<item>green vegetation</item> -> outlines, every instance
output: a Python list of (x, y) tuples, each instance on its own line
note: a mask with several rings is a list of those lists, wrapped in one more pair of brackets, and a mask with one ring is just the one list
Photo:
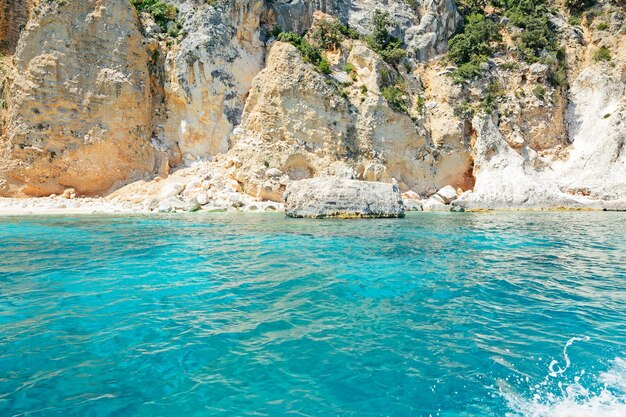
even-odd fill
[(543, 85), (538, 85), (533, 89), (533, 93), (538, 99), (543, 101), (545, 98), (546, 92), (545, 87), (541, 86)]
[(148, 12), (154, 19), (156, 24), (161, 28), (162, 32), (166, 32), (172, 36), (177, 36), (180, 29), (179, 25), (168, 25), (171, 22), (175, 22), (178, 15), (178, 10), (175, 6), (165, 3), (160, 0), (131, 0), (131, 2), (139, 12)]
[(504, 70), (509, 71), (514, 71), (519, 70), (520, 66), (517, 62), (512, 61), (509, 61), (502, 63), (499, 67)]
[(465, 29), (463, 33), (457, 35), (450, 40), (449, 47), (448, 56), (455, 64), (460, 65), (474, 61), (482, 61), (493, 53), (492, 43), (501, 40), (500, 29), (499, 24), (486, 19), (484, 15), (478, 14), (472, 14), (466, 18)]
[(417, 107), (417, 112), (420, 114), (422, 114), (424, 110), (425, 104), (425, 100), (423, 96), (422, 95), (418, 95), (416, 103)]
[(310, 32), (310, 36), (313, 42), (320, 48), (326, 50), (334, 50), (340, 47), (340, 45), (344, 37), (339, 27), (340, 23), (336, 21), (320, 20)]
[(568, 20), (568, 23), (573, 26), (579, 26), (581, 22), (580, 23), (580, 18), (577, 16), (570, 16)]
[(486, 0), (458, 0), (454, 3), (456, 3), (459, 10), (463, 16), (468, 16), (474, 14), (484, 14), (484, 10), (487, 5), (488, 1)]
[(561, 53), (558, 46), (557, 39), (550, 25), (549, 18), (550, 11), (547, 6), (544, 0), (497, 0), (493, 3), (503, 10), (511, 25), (520, 29), (513, 37), (517, 46), (520, 51), (520, 57), (529, 63), (538, 62), (546, 59), (546, 56), (551, 56), (556, 60)]
[(551, 71), (548, 75), (548, 80), (552, 86), (556, 87), (565, 86), (567, 83), (567, 73), (566, 68), (564, 64), (560, 64), (556, 70)]
[[(327, 51), (336, 49), (340, 47), (342, 41), (347, 38), (358, 38), (358, 33), (354, 30), (336, 20), (322, 20), (312, 29), (309, 35), (311, 43), (301, 35), (291, 32), (283, 32), (279, 26), (274, 26), (271, 34), (280, 41), (290, 43), (296, 47), (302, 55), (305, 62), (313, 64), (320, 73), (327, 74), (331, 74), (331, 69), (329, 61), (324, 57), (323, 50)], [(353, 75), (353, 68), (349, 71), (344, 67), (345, 71)]]
[(597, 24), (596, 29), (601, 31), (603, 30), (607, 30), (608, 28), (608, 24), (604, 22), (601, 22)]
[(327, 50), (333, 50), (339, 48), (342, 41), (347, 38), (354, 39), (358, 39), (359, 36), (357, 32), (336, 20), (320, 20), (310, 32), (310, 37), (315, 44), (322, 49)]
[(396, 86), (386, 86), (381, 89), (381, 93), (391, 108), (397, 111), (405, 113), (407, 112), (407, 106), (405, 101), (403, 97), (404, 95), (402, 91)]
[(601, 47), (595, 52), (593, 57), (594, 61), (598, 62), (603, 61), (607, 62), (611, 61), (611, 54), (609, 49), (605, 47)]
[[(551, 68), (550, 78), (554, 85), (564, 85), (566, 79), (563, 64), (564, 53), (558, 44), (557, 38), (548, 18), (555, 11), (547, 6), (546, 0), (491, 0), (490, 4), (496, 9), (494, 14), (486, 16), (484, 11), (488, 0), (460, 0), (459, 7), (465, 17), (465, 25), (463, 31), (449, 40), (448, 57), (458, 68), (451, 75), (457, 84), (481, 76), (488, 67), (484, 64), (502, 45), (501, 30), (508, 30), (515, 44), (518, 57), (528, 63), (542, 62)], [(518, 68), (514, 62), (501, 64), (503, 69), (510, 71)], [(503, 14), (509, 20), (505, 27), (498, 22)], [(580, 21), (570, 19), (574, 24)]]
[(565, 0), (565, 6), (572, 12), (580, 12), (589, 7), (591, 6), (596, 2), (593, 0)]
[(317, 65), (317, 70), (323, 74), (330, 74), (331, 72), (330, 63), (324, 58), (323, 57)]
[(373, 17), (374, 28), (372, 34), (366, 37), (366, 41), (369, 47), (376, 52), (388, 63), (396, 65), (405, 58), (407, 53), (402, 47), (402, 43), (400, 39), (393, 37), (390, 33), (390, 29), (392, 22), (388, 12), (382, 12), (379, 10), (375, 10)]
[(454, 82), (460, 83), (480, 75), (482, 71), (481, 64), (487, 61), (488, 57), (494, 52), (493, 43), (501, 41), (500, 28), (499, 24), (487, 19), (484, 15), (475, 13), (468, 16), (465, 20), (464, 32), (456, 35), (450, 40), (448, 48), (448, 58), (459, 67), (453, 73)]
[(274, 38), (278, 38), (279, 35), (283, 32), (282, 28), (278, 25), (274, 25), (274, 26), (270, 33)]
[(454, 112), (455, 116), (468, 120), (472, 119), (472, 118), (474, 114), (474, 109), (470, 102), (466, 99), (461, 105), (454, 108)]
[(497, 99), (505, 94), (502, 85), (498, 82), (492, 82), (487, 86), (486, 93), (483, 99), (479, 105), (479, 109), (483, 111), (484, 113), (489, 114), (493, 113), (497, 108)]
[(316, 67), (318, 71), (324, 74), (328, 74), (331, 72), (329, 63), (327, 59), (323, 57), (320, 49), (312, 45), (305, 39), (301, 36), (292, 32), (281, 32), (278, 37), (279, 41), (290, 43), (296, 47), (302, 55), (304, 62), (310, 63)]

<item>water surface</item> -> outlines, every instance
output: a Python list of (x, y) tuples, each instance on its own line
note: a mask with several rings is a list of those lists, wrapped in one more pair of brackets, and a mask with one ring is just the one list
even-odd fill
[(205, 214), (141, 217), (99, 217), (95, 216), (0, 218), (0, 416), (443, 416), (448, 417), (489, 416), (626, 416), (626, 213), (415, 213), (402, 220), (315, 221), (287, 219), (280, 215)]

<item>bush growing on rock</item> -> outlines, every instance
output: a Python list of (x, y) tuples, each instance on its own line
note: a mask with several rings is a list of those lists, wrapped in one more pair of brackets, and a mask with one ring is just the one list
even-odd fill
[(508, 19), (511, 26), (521, 29), (513, 37), (520, 52), (521, 58), (530, 63), (541, 61), (542, 56), (549, 55), (556, 57), (560, 60), (561, 50), (560, 52), (555, 33), (550, 23), (549, 16), (552, 13), (547, 6), (545, 0), (493, 0), (494, 6), (501, 8)]
[[(484, 65), (502, 44), (501, 30), (508, 30), (515, 43), (519, 58), (529, 63), (541, 62), (551, 67), (550, 77), (554, 85), (564, 85), (563, 51), (558, 44), (554, 29), (550, 22), (550, 14), (555, 12), (547, 7), (545, 0), (492, 0), (491, 4), (495, 9), (495, 13), (489, 17), (485, 15), (486, 3), (482, 0), (463, 0), (460, 7), (465, 16), (465, 25), (462, 32), (456, 35), (448, 43), (448, 58), (458, 67), (452, 73), (455, 83), (461, 83), (481, 75), (488, 68)], [(504, 15), (508, 19), (506, 25), (499, 23), (499, 15)]]
[(573, 12), (579, 12), (593, 5), (596, 2), (593, 0), (565, 0), (565, 4), (568, 9)]
[(131, 0), (132, 3), (138, 11), (144, 11), (150, 14), (154, 18), (155, 22), (161, 29), (164, 32), (168, 31), (168, 23), (175, 21), (178, 15), (178, 10), (175, 6), (167, 4), (160, 0)]
[(539, 100), (545, 100), (546, 92), (546, 88), (540, 85), (539, 85), (535, 87), (534, 86), (533, 93)]
[(400, 39), (393, 37), (390, 33), (390, 29), (392, 22), (388, 12), (382, 12), (379, 10), (375, 10), (373, 17), (374, 28), (372, 34), (366, 38), (367, 43), (370, 48), (378, 53), (386, 62), (397, 65), (402, 59), (406, 57), (406, 52), (402, 47), (402, 42)]
[(398, 87), (394, 86), (386, 86), (381, 89), (381, 93), (391, 108), (397, 111), (405, 113), (407, 112), (407, 106), (405, 101), (403, 97), (403, 93)]
[(611, 54), (609, 49), (605, 47), (600, 47), (594, 54), (594, 61), (597, 62), (603, 61), (607, 62), (611, 61)]
[(484, 15), (478, 14), (473, 14), (467, 17), (465, 29), (463, 33), (457, 35), (450, 40), (449, 45), (448, 56), (455, 64), (460, 65), (471, 62), (477, 58), (480, 60), (487, 57), (493, 53), (492, 43), (501, 40), (500, 29), (499, 24), (486, 19)]
[(357, 32), (336, 20), (319, 20), (310, 32), (310, 36), (313, 42), (319, 47), (326, 50), (333, 50), (339, 48), (342, 41), (347, 38), (354, 39), (358, 39), (359, 36)]
[(500, 28), (499, 24), (487, 19), (483, 14), (472, 14), (466, 18), (466, 23), (463, 32), (452, 38), (449, 43), (448, 58), (459, 67), (452, 74), (455, 83), (460, 83), (478, 76), (482, 73), (481, 67), (493, 52), (493, 43), (501, 41)]
[(283, 32), (278, 35), (279, 41), (290, 43), (295, 46), (302, 55), (304, 61), (315, 66), (319, 72), (326, 74), (330, 73), (330, 65), (327, 59), (323, 57), (320, 49), (312, 45), (305, 39), (301, 36), (292, 32)]

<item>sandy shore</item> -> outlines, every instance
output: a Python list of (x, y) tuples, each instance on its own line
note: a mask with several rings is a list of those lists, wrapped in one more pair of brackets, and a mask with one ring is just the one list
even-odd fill
[[(104, 198), (83, 198), (67, 199), (60, 197), (47, 197), (43, 198), (0, 198), (0, 216), (44, 215), (101, 214), (138, 214), (163, 213), (164, 211), (139, 203), (134, 203), (127, 201), (114, 201)], [(284, 205), (275, 203), (258, 203), (258, 205), (251, 205), (240, 207), (220, 207), (212, 205), (207, 205), (192, 211), (213, 212), (224, 212), (228, 211), (239, 212), (284, 212)], [(513, 208), (496, 210), (505, 212), (518, 211), (626, 211), (626, 202), (620, 201), (613, 204), (607, 203), (601, 208), (569, 208), (557, 207), (550, 209), (540, 209), (542, 210), (524, 208), (518, 209)], [(187, 212), (191, 210), (177, 209), (175, 210), (167, 210), (167, 212)], [(494, 211), (488, 209), (467, 210), (477, 212)], [(447, 210), (424, 210), (427, 211), (449, 211), (451, 207), (447, 206)]]
[(143, 213), (147, 212), (141, 205), (129, 203), (130, 202), (115, 203), (102, 198), (79, 198), (75, 199), (53, 198), (48, 197), (46, 198), (27, 198), (23, 199), (7, 198), (0, 198), (0, 215), (49, 215), (72, 214), (86, 214)]

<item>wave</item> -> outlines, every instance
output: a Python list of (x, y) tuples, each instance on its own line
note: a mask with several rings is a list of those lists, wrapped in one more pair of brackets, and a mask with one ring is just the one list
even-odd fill
[(557, 361), (552, 361), (548, 368), (548, 375), (541, 383), (529, 386), (525, 393), (516, 392), (506, 381), (499, 381), (499, 392), (506, 401), (510, 411), (506, 413), (506, 417), (626, 417), (626, 359), (618, 356), (612, 360), (608, 369), (595, 375), (586, 374), (584, 369), (574, 373), (574, 377), (570, 380), (563, 375), (572, 366), (566, 349), (575, 342), (590, 340), (586, 338), (571, 338), (564, 347), (563, 356), (565, 360), (565, 368), (560, 368)]

